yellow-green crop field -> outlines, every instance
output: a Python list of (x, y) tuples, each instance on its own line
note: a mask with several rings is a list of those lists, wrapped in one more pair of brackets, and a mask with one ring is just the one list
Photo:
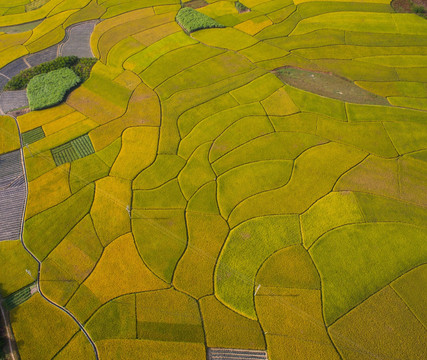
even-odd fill
[[(227, 351), (222, 359), (318, 360), (427, 359), (427, 19), (414, 13), (397, 13), (387, 0), (0, 0), (0, 227), (6, 225), (8, 209), (16, 204), (6, 195), (17, 179), (11, 180), (6, 155), (21, 152), (26, 195), (19, 238), (0, 239), (0, 302), (8, 313), (15, 351), (11, 354), (7, 340), (1, 352), (9, 359), (36, 360), (191, 360), (214, 359), (217, 351)], [(62, 104), (38, 111), (3, 111), (3, 70), (24, 62), (59, 44), (59, 52), (77, 24), (96, 23), (86, 44), (97, 60), (88, 79), (68, 94)]]

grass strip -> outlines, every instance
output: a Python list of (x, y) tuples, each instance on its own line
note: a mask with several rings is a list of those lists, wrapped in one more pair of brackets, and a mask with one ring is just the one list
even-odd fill
[(34, 282), (16, 291), (5, 298), (4, 301), (6, 307), (9, 311), (15, 308), (27, 300), (32, 296), (31, 289), (32, 286), (34, 286)]
[(42, 127), (40, 126), (30, 130), (23, 133), (22, 134), (22, 138), (24, 146), (31, 144), (45, 137), (45, 134)]

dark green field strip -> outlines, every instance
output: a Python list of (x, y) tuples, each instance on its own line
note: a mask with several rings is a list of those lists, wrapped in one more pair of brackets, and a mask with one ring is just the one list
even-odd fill
[(33, 283), (32, 283), (20, 289), (6, 297), (4, 301), (6, 307), (9, 311), (15, 308), (26, 301), (32, 296), (31, 291), (31, 287), (35, 284)]
[(22, 133), (22, 137), (23, 143), (24, 146), (30, 144), (31, 144), (45, 137), (45, 134), (41, 126), (36, 128), (35, 128), (26, 132)]
[(165, 341), (188, 342), (202, 343), (204, 340), (204, 336), (203, 331), (200, 325), (192, 324), (184, 324), (144, 322), (138, 322), (138, 338), (143, 339)]
[(223, 360), (268, 360), (267, 352), (263, 350), (242, 349), (228, 348), (208, 348), (208, 360), (214, 360), (218, 359)]
[(67, 162), (71, 162), (78, 159), (85, 157), (95, 152), (89, 136), (87, 134), (70, 141), (51, 150), (52, 155), (57, 166)]
[(58, 166), (64, 163), (73, 161), (74, 160), (78, 159), (78, 156), (76, 152), (72, 146), (70, 142), (60, 146), (54, 149), (52, 149), (52, 155), (57, 166)]
[(71, 141), (71, 143), (73, 147), (77, 153), (80, 159), (81, 158), (87, 156), (94, 153), (95, 152), (92, 144), (90, 139), (88, 135), (84, 135)]
[(19, 33), (33, 29), (40, 24), (43, 20), (36, 20), (38, 21), (28, 22), (23, 24), (17, 25), (6, 26), (0, 27), (0, 32), (8, 33), (10, 34)]
[(384, 4), (369, 2), (365, 3), (361, 2), (349, 2), (323, 1), (318, 3), (314, 2), (307, 2), (298, 4), (297, 9), (300, 14), (304, 19), (331, 12), (351, 11), (364, 12), (391, 13), (393, 13), (393, 10), (389, 4)]

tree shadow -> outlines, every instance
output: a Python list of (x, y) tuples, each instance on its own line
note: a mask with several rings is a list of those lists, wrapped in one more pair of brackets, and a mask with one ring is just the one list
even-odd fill
[[(25, 343), (22, 340), (16, 341), (14, 335), (12, 325), (16, 320), (16, 311), (9, 311), (5, 305), (3, 296), (1, 295), (6, 293), (5, 292), (1, 283), (0, 284), (0, 346), (0, 360), (20, 359), (18, 349)], [(15, 355), (13, 357), (12, 353)]]

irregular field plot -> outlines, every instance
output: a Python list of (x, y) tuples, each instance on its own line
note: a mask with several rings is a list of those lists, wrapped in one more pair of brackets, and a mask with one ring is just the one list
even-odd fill
[[(105, 249), (101, 258), (92, 273), (86, 280), (84, 284), (102, 303), (124, 294), (141, 291), (161, 289), (166, 287), (164, 282), (157, 278), (142, 262), (136, 248), (131, 234), (126, 234), (117, 239), (113, 242)], [(111, 282), (112, 279), (117, 281)], [(117, 256), (118, 252), (121, 256)]]
[(53, 359), (60, 360), (70, 360), (75, 359), (73, 360), (96, 359), (94, 354), (93, 349), (86, 336), (80, 331), (73, 337), (70, 341)]
[[(424, 241), (425, 229), (410, 225), (387, 223), (347, 225), (327, 233), (311, 248), (310, 252), (322, 278), (324, 287), (323, 294), (325, 320), (327, 324), (331, 324), (338, 318), (360, 303), (367, 297), (410, 269), (421, 264), (424, 260), (425, 249), (426, 245)], [(332, 264), (327, 260), (336, 253), (335, 260)], [(413, 239), (410, 243), (404, 240), (409, 238)], [(350, 257), (352, 258), (351, 264), (346, 260)]]
[(289, 215), (290, 216), (273, 216), (262, 218), (256, 218), (242, 224), (231, 231), (223, 249), (219, 257), (215, 275), (215, 292), (220, 300), (239, 313), (253, 319), (256, 317), (253, 301), (253, 289), (256, 287), (255, 280), (256, 273), (263, 261), (276, 251), (284, 247), (300, 242), (299, 227), (297, 217)]
[[(185, 343), (204, 343), (204, 335), (198, 306), (196, 301), (188, 296), (172, 289), (153, 292), (141, 293), (136, 296), (137, 305), (136, 309), (138, 330), (137, 337), (141, 339), (164, 341), (168, 342), (175, 341)], [(169, 311), (164, 310), (169, 307)]]
[[(97, 233), (103, 245), (105, 246), (118, 237), (130, 231), (130, 221), (127, 209), (130, 207), (131, 199), (130, 182), (125, 179), (109, 176), (96, 181), (95, 186), (95, 195), (92, 207), (90, 213)], [(108, 221), (114, 218), (113, 222)]]
[(238, 348), (261, 349), (265, 349), (265, 343), (259, 323), (257, 321), (249, 319), (231, 310), (220, 302), (215, 296), (209, 296), (201, 299), (200, 306), (202, 315), (205, 322), (206, 339), (208, 347), (216, 347), (225, 348), (234, 347)]
[[(197, 0), (181, 2), (177, 0), (86, 0), (14, 1), (0, 0), (0, 87), (34, 60), (70, 49), (60, 42), (67, 33), (74, 44), (72, 25), (91, 19), (95, 25), (89, 40), (95, 63), (83, 84), (68, 95), (64, 104), (18, 116), (18, 130), (12, 117), (0, 117), (0, 154), (19, 149), (22, 141), (28, 185), (23, 242), (41, 263), (39, 274), (36, 263), (15, 238), (0, 243), (0, 292), (8, 298), (13, 330), (22, 359), (86, 360), (95, 358), (94, 348), (71, 317), (30, 290), (34, 275), (44, 296), (70, 311), (86, 329), (102, 359), (203, 359), (218, 351), (254, 355), (265, 351), (272, 360), (399, 358), (416, 359), (427, 358), (423, 345), (427, 320), (425, 311), (427, 194), (427, 71), (427, 23), (419, 15), (394, 13), (388, 0), (355, 1), (263, 0)], [(11, 178), (8, 166), (0, 161), (0, 200), (26, 178)], [(7, 199), (12, 209), (15, 199)]]
[[(337, 343), (343, 354), (349, 358), (355, 357), (364, 354), (363, 356), (375, 352), (387, 356), (398, 356), (401, 358), (416, 358), (423, 357), (427, 354), (424, 348), (418, 346), (418, 341), (425, 336), (425, 328), (416, 319), (401, 299), (391, 288), (387, 286), (383, 289), (368, 299), (330, 327), (330, 332), (331, 336)], [(342, 335), (346, 337), (358, 338), (358, 345), (356, 348), (347, 344), (341, 337)], [(385, 331), (385, 328), (393, 328), (392, 332)]]
[(20, 143), (18, 131), (16, 124), (13, 118), (8, 116), (0, 116), (0, 129), (3, 129), (0, 133), (0, 154), (6, 153), (20, 148)]
[[(51, 207), (60, 203), (71, 195), (68, 181), (70, 165), (68, 164), (64, 164), (42, 175), (28, 184), (28, 196), (26, 212), (26, 218), (30, 218), (35, 215)], [(46, 199), (45, 194), (51, 192), (51, 196)]]
[[(24, 227), (24, 234), (25, 240), (32, 252), (40, 259), (44, 259), (46, 256), (61, 240), (88, 212), (93, 200), (94, 186), (91, 184), (81, 190), (63, 202), (34, 216), (26, 221)], [(63, 215), (66, 214), (66, 221), (60, 222), (56, 220)]]
[(97, 343), (99, 350), (101, 356), (105, 355), (112, 359), (116, 360), (128, 358), (129, 359), (136, 358), (141, 356), (155, 360), (174, 359), (178, 358), (185, 360), (192, 360), (202, 358), (206, 355), (205, 347), (201, 344), (177, 342), (168, 342), (148, 340), (124, 339), (112, 339), (110, 340), (104, 340)]
[[(12, 313), (13, 320), (12, 325), (15, 337), (18, 342), (22, 339), (22, 343), (19, 348), (21, 357), (28, 359), (39, 359), (48, 356), (50, 357), (56, 354), (78, 330), (78, 327), (73, 320), (58, 309), (46, 301), (38, 294), (36, 294), (23, 304), (14, 309)], [(44, 341), (48, 337), (50, 341)]]
[(132, 339), (136, 339), (136, 314), (135, 295), (132, 294), (119, 297), (108, 302), (99, 309), (96, 312), (87, 323), (87, 329), (94, 341), (97, 341), (105, 339)]
[(158, 277), (167, 282), (171, 281), (174, 270), (177, 263), (186, 248), (187, 240), (184, 215), (184, 211), (180, 209), (166, 209), (146, 210), (134, 209), (132, 217), (132, 229), (135, 236), (135, 241), (142, 258), (147, 265)]
[(286, 68), (278, 70), (277, 74), (282, 81), (296, 87), (328, 97), (350, 102), (388, 105), (387, 100), (360, 88), (356, 86), (349, 81), (330, 74), (319, 73), (302, 70), (294, 68)]
[[(213, 275), (217, 257), (228, 233), (228, 227), (224, 219), (215, 214), (201, 214), (192, 212), (188, 212), (186, 217), (188, 229), (188, 246), (177, 266), (174, 275), (173, 284), (176, 288), (185, 292), (196, 298), (213, 293)], [(206, 197), (202, 198), (206, 203)]]
[(10, 241), (6, 241), (0, 242), (0, 255), (2, 259), (4, 259), (0, 265), (0, 272), (1, 296), (4, 297), (35, 281), (24, 271), (27, 269), (33, 274), (37, 274), (37, 264), (33, 258), (24, 250), (19, 240), (12, 240)]
[(98, 238), (89, 215), (87, 215), (76, 225), (42, 263), (42, 273), (40, 281), (41, 288), (45, 294), (58, 303), (63, 304), (70, 298), (77, 289), (78, 285), (89, 275), (95, 266), (102, 252), (102, 246)]

